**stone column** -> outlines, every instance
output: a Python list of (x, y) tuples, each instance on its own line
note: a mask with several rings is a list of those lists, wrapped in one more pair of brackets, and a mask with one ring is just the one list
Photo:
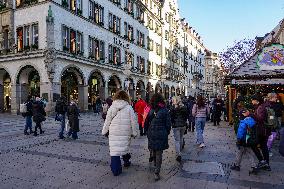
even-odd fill
[(5, 103), (4, 105), (5, 102), (4, 99), (5, 98), (4, 93), (4, 85), (0, 84), (0, 112), (4, 112)]
[(19, 93), (20, 95), (20, 88), (19, 86), (21, 85), (17, 84), (11, 84), (11, 113), (13, 114), (17, 114), (19, 111), (20, 97)]
[(78, 105), (80, 109), (81, 112), (84, 112), (88, 110), (88, 85), (78, 85)]
[(60, 96), (61, 92), (61, 87), (60, 83), (42, 82), (41, 81), (40, 88), (40, 93), (41, 97), (45, 99), (47, 102), (46, 108), (45, 109), (47, 113), (51, 113), (54, 112), (56, 101)]

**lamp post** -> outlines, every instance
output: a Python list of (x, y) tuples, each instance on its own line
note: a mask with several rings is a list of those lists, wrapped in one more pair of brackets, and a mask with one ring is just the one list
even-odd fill
[(124, 63), (123, 68), (123, 72), (122, 70), (123, 74), (125, 74), (127, 76), (127, 80), (124, 87), (126, 87), (126, 91), (128, 92), (129, 95), (129, 86), (130, 82), (129, 81), (129, 77), (131, 74), (131, 65), (127, 63)]

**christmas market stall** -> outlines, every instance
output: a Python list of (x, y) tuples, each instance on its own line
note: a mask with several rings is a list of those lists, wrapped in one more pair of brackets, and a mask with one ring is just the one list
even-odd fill
[(248, 60), (242, 64), (226, 77), (225, 82), (228, 95), (229, 107), (229, 120), (231, 124), (233, 120), (232, 114), (233, 116), (233, 103), (238, 96), (242, 96), (246, 98), (253, 94), (258, 93), (262, 95), (272, 92), (278, 93), (284, 103), (284, 46), (280, 44), (271, 44), (264, 47), (259, 50)]

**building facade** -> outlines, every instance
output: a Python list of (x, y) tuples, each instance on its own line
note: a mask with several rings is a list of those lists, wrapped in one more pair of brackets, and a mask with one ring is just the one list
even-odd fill
[[(127, 90), (134, 100), (138, 94), (147, 99), (155, 92), (161, 92), (166, 98), (176, 95), (188, 95), (194, 83), (195, 87), (202, 84), (195, 84), (192, 74), (188, 68), (190, 62), (185, 54), (187, 46), (185, 42), (185, 32), (192, 36), (193, 42), (202, 46), (199, 38), (193, 34), (180, 18), (176, 0), (92, 0), (14, 0), (8, 1), (0, 0), (0, 109), (17, 112), (20, 104), (26, 100), (28, 95), (40, 96), (47, 100), (47, 110), (51, 111), (60, 95), (68, 98), (77, 100), (81, 110), (89, 109), (95, 98), (99, 96), (104, 99), (112, 95), (119, 89)], [(199, 65), (204, 65), (201, 59)]]
[(224, 94), (224, 73), (222, 68), (221, 63), (219, 60), (217, 53), (213, 53), (209, 51), (206, 52), (205, 61), (205, 79), (204, 88), (206, 96), (207, 96), (210, 98), (216, 97), (217, 94)]

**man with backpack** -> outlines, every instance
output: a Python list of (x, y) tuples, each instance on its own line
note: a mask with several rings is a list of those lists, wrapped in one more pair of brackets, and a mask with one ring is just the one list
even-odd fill
[[(28, 96), (27, 102), (25, 103), (26, 109), (26, 110), (23, 114), (24, 118), (25, 116), (26, 122), (25, 128), (24, 130), (24, 134), (27, 135), (31, 134), (33, 133), (32, 128), (32, 124), (33, 108), (33, 103), (32, 96)], [(30, 132), (28, 134), (28, 128)]]
[(64, 96), (62, 96), (56, 103), (55, 109), (56, 115), (56, 121), (60, 121), (61, 122), (61, 126), (59, 134), (59, 139), (63, 139), (65, 138), (64, 136), (65, 120), (65, 116), (67, 109), (67, 104)]
[(255, 110), (254, 117), (257, 123), (257, 132), (258, 144), (262, 153), (259, 152), (259, 150), (255, 149), (254, 152), (257, 157), (259, 161), (259, 163), (257, 167), (266, 170), (271, 171), (271, 169), (269, 163), (269, 152), (267, 144), (268, 139), (274, 127), (277, 127), (277, 117), (275, 116), (275, 112), (272, 107), (273, 107), (273, 103), (275, 103), (277, 99), (277, 94), (275, 93), (269, 93), (267, 97), (269, 98), (266, 102), (263, 102), (263, 98), (258, 95), (254, 95), (252, 98), (252, 103), (255, 107)]

